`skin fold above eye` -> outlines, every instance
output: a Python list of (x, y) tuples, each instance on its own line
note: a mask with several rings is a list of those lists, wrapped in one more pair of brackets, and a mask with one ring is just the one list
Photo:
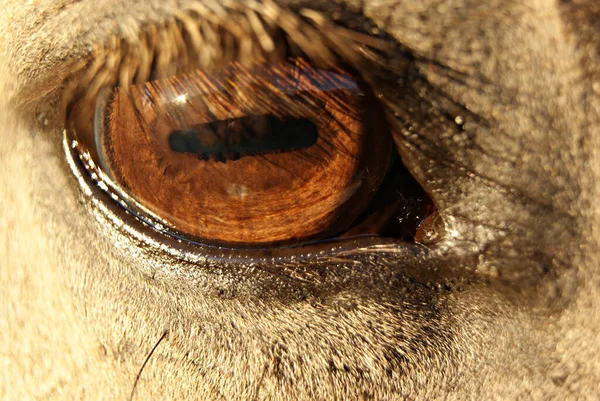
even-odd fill
[[(157, 1), (10, 1), (4, 2), (0, 20), (0, 258), (2, 357), (0, 399), (396, 400), (596, 399), (600, 380), (598, 333), (600, 329), (598, 179), (598, 99), (596, 2), (497, 2), (429, 0), (344, 2)], [(222, 30), (252, 40), (237, 49), (269, 49), (270, 43), (292, 37), (313, 64), (340, 57), (361, 75), (384, 112), (402, 161), (434, 201), (438, 216), (423, 224), (424, 232), (442, 222), (443, 239), (426, 245), (378, 239), (312, 246), (280, 253), (261, 250), (260, 257), (236, 258), (232, 251), (181, 242), (144, 228), (133, 216), (110, 209), (111, 196), (72, 171), (62, 145), (66, 120), (60, 106), (74, 86), (93, 92), (106, 78), (111, 89), (121, 80), (143, 85), (153, 69), (117, 70), (134, 54), (165, 73), (158, 80), (181, 73), (173, 60), (193, 54), (164, 43), (197, 43), (195, 53), (214, 58)]]

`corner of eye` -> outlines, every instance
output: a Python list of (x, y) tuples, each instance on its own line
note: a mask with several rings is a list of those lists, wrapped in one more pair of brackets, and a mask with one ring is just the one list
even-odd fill
[(15, 91), (15, 95), (9, 104), (14, 105), (14, 110), (20, 115), (25, 115), (38, 114), (42, 109), (47, 110), (49, 105), (55, 105), (59, 115), (64, 115), (63, 102), (64, 98), (63, 94), (68, 88), (70, 84), (73, 71), (81, 70), (85, 65), (85, 60), (74, 58), (63, 62), (59, 65), (37, 74), (33, 79), (29, 80)]

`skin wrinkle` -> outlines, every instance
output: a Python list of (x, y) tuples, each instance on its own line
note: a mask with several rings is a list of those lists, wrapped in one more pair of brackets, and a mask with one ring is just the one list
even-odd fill
[[(444, 206), (447, 228), (459, 234), (433, 248), (414, 253), (401, 246), (375, 251), (369, 247), (296, 263), (274, 264), (265, 259), (255, 263), (191, 260), (148, 244), (152, 234), (135, 237), (108, 223), (110, 214), (93, 210), (89, 196), (83, 195), (65, 161), (59, 138), (63, 123), (53, 101), (25, 116), (14, 109), (28, 84), (56, 69), (68, 56), (76, 58), (89, 54), (91, 45), (119, 31), (135, 36), (139, 21), (157, 20), (173, 12), (175, 2), (79, 2), (61, 10), (57, 18), (50, 17), (58, 2), (6, 3), (0, 22), (0, 88), (3, 92), (0, 141), (1, 245), (2, 331), (8, 337), (0, 349), (3, 363), (2, 399), (61, 398), (127, 398), (140, 363), (165, 330), (169, 332), (145, 368), (134, 394), (141, 399), (274, 399), (581, 399), (598, 395), (599, 364), (597, 338), (599, 323), (596, 231), (583, 235), (585, 227), (596, 227), (597, 215), (586, 198), (596, 194), (597, 157), (582, 165), (580, 126), (598, 121), (594, 107), (586, 121), (578, 104), (592, 79), (573, 56), (581, 51), (563, 37), (561, 14), (554, 3), (541, 1), (527, 6), (502, 2), (399, 2), (390, 18), (390, 2), (368, 1), (363, 5), (366, 16), (393, 38), (427, 59), (438, 60), (471, 77), (485, 76), (510, 100), (515, 90), (522, 95), (514, 104), (496, 106), (498, 95), (450, 80), (440, 71), (428, 71), (426, 62), (417, 66), (429, 87), (398, 88), (392, 75), (372, 73), (371, 80), (388, 108), (409, 117), (401, 121), (388, 112), (403, 158), (437, 203)], [(431, 90), (439, 88), (453, 101), (491, 122), (489, 128), (467, 118), (464, 129), (485, 152), (443, 140), (457, 138), (451, 105), (436, 98)], [(445, 151), (476, 173), (487, 173), (498, 182), (526, 193), (533, 201), (517, 202), (452, 165), (438, 162)], [(504, 274), (505, 280), (448, 281), (445, 273), (486, 270)], [(522, 150), (521, 165), (498, 165), (492, 161), (497, 145), (509, 157)], [(423, 155), (414, 150), (423, 138), (433, 143), (433, 152)], [(561, 260), (565, 264), (540, 275), (530, 272)], [(575, 219), (570, 231), (561, 229), (572, 222), (554, 213), (564, 209)], [(557, 191), (554, 208), (538, 208)], [(331, 11), (336, 6), (312, 2), (311, 8)], [(488, 226), (507, 228), (504, 239)], [(511, 281), (510, 275), (531, 279), (525, 283)], [(399, 95), (407, 95), (404, 104), (395, 102)]]
[[(495, 151), (497, 147), (496, 143), (498, 136), (494, 131), (499, 130), (501, 135), (511, 132), (520, 133), (519, 129), (512, 128), (510, 122), (496, 119), (491, 135), (477, 135), (479, 130), (476, 124), (470, 123), (467, 116), (467, 123), (463, 126), (466, 133), (472, 132), (479, 140), (489, 138), (493, 139), (491, 143), (483, 142), (483, 149), (493, 146), (496, 155), (488, 159), (483, 157), (487, 154), (494, 154), (494, 152), (478, 152), (475, 159), (469, 154), (478, 148), (466, 147), (467, 153), (463, 154), (454, 150), (460, 149), (461, 143), (468, 143), (455, 134), (450, 136), (452, 140), (449, 145), (439, 147), (439, 152), (445, 154), (438, 156), (434, 147), (431, 157), (437, 160), (448, 154), (445, 146), (453, 146), (453, 151), (449, 153), (453, 159), (458, 161), (457, 166), (452, 163), (447, 166), (452, 170), (459, 166), (468, 166), (477, 180), (484, 175), (491, 184), (492, 195), (486, 194), (481, 197), (486, 198), (483, 202), (476, 192), (482, 192), (483, 186), (479, 184), (479, 189), (471, 190), (471, 199), (467, 202), (460, 202), (449, 194), (447, 190), (443, 191), (443, 202), (437, 202), (443, 210), (446, 204), (453, 206), (457, 215), (469, 215), (481, 216), (473, 223), (478, 224), (480, 220), (487, 221), (494, 216), (501, 216), (506, 221), (511, 221), (509, 217), (513, 212), (518, 214), (512, 221), (512, 225), (517, 226), (527, 221), (522, 218), (524, 207), (527, 214), (531, 215), (532, 221), (536, 221), (536, 225), (543, 219), (543, 214), (552, 215), (556, 219), (556, 213), (547, 213), (535, 203), (539, 203), (543, 198), (543, 203), (552, 202), (550, 208), (568, 211), (565, 220), (556, 224), (556, 220), (552, 221), (545, 225), (546, 231), (551, 237), (555, 237), (557, 233), (564, 231), (564, 227), (575, 227), (577, 223), (569, 216), (576, 216), (580, 213), (582, 197), (579, 195), (581, 191), (577, 189), (578, 177), (567, 178), (562, 181), (555, 180), (558, 187), (546, 181), (543, 177), (548, 171), (553, 176), (567, 177), (569, 173), (564, 171), (564, 166), (576, 164), (571, 160), (569, 155), (578, 154), (579, 140), (577, 136), (562, 136), (562, 138), (569, 139), (571, 143), (558, 144), (554, 141), (549, 142), (545, 139), (546, 131), (532, 132), (530, 136), (535, 142), (529, 141), (532, 147), (537, 148), (543, 143), (547, 143), (552, 147), (543, 153), (555, 154), (558, 150), (557, 155), (547, 159), (553, 161), (559, 161), (554, 166), (540, 161), (537, 157), (530, 160), (522, 157), (517, 166), (508, 165), (509, 169), (519, 168), (523, 174), (516, 176), (505, 172), (504, 161), (508, 158)], [(445, 52), (435, 51), (435, 56), (428, 56), (429, 52), (420, 41), (410, 41), (408, 46), (415, 47), (427, 58), (435, 57), (443, 63), (449, 63), (453, 69), (460, 71), (468, 71), (473, 70), (472, 63), (479, 70), (484, 71), (477, 66), (486, 64), (477, 59), (473, 62), (473, 53), (476, 57), (479, 53), (468, 51), (453, 50), (453, 44), (456, 43), (462, 46), (462, 42), (453, 39), (453, 30), (451, 26), (445, 24), (444, 19), (448, 19), (448, 24), (453, 24), (453, 15), (467, 13), (471, 18), (483, 15), (485, 19), (482, 24), (495, 26), (495, 20), (503, 21), (504, 16), (500, 13), (495, 14), (491, 19), (489, 15), (484, 15), (477, 12), (478, 5), (473, 4), (472, 6), (459, 9), (454, 13), (442, 8), (439, 13), (444, 15), (438, 25), (427, 25), (428, 29), (443, 31), (448, 39), (448, 44), (442, 48)], [(468, 97), (466, 102), (471, 105), (471, 111), (478, 115), (493, 115), (504, 116), (508, 115), (516, 117), (513, 121), (520, 123), (525, 119), (535, 118), (540, 112), (530, 115), (524, 114), (521, 119), (513, 112), (498, 112), (494, 110), (497, 106), (497, 102), (485, 102), (476, 96), (486, 92), (470, 91), (466, 92), (461, 88), (457, 88)], [(568, 113), (562, 113), (563, 117), (559, 119), (555, 117), (546, 120), (550, 123), (550, 129), (559, 132), (578, 132), (577, 126), (571, 127), (573, 122), (577, 122), (576, 118), (569, 119)], [(516, 202), (508, 202), (510, 210), (506, 209), (507, 202), (502, 200), (502, 194), (497, 192), (498, 187), (510, 188), (518, 194), (522, 193), (533, 200), (534, 205), (527, 205), (527, 201), (521, 196), (517, 196)], [(569, 89), (558, 87), (557, 90), (568, 92), (573, 92), (573, 86), (568, 82), (573, 74), (569, 71), (576, 71), (575, 65), (564, 67), (558, 64), (556, 68), (551, 69), (545, 68), (541, 71), (553, 71), (557, 69), (564, 69), (565, 80)], [(427, 75), (430, 82), (439, 82), (446, 93), (454, 93), (456, 85), (442, 77), (441, 82), (439, 75), (428, 72)], [(505, 47), (502, 43), (513, 34), (502, 34), (497, 40), (494, 36), (498, 29), (490, 29), (483, 32), (491, 37), (489, 45), (495, 41), (500, 42), (494, 46), (495, 51), (501, 51)], [(505, 74), (509, 91), (513, 85), (510, 81), (511, 74), (509, 72), (514, 68), (509, 61), (521, 58), (521, 55), (505, 58), (509, 63), (501, 67)], [(423, 172), (424, 177), (416, 176), (423, 182), (427, 180), (426, 175), (429, 174), (436, 177), (448, 175), (443, 172), (439, 172), (437, 171)], [(517, 103), (536, 105), (539, 101), (528, 96)], [(431, 126), (426, 131), (433, 133), (437, 136), (443, 127)], [(457, 61), (453, 61), (453, 54), (463, 54), (462, 65), (458, 65)], [(367, 15), (377, 15), (377, 8), (380, 4), (376, 2), (372, 10), (366, 11)], [(520, 144), (518, 149), (527, 146), (524, 139), (529, 137), (519, 136)], [(472, 207), (475, 203), (482, 206), (478, 214), (473, 212)], [(445, 180), (435, 179), (439, 186), (448, 187)], [(457, 205), (465, 205), (470, 209), (465, 211), (456, 210)], [(575, 93), (571, 95), (573, 104), (578, 104), (578, 95)], [(521, 87), (530, 88), (532, 84), (519, 83), (514, 87)], [(551, 18), (546, 17), (541, 19), (546, 25), (550, 25)], [(513, 12), (519, 16), (532, 14), (529, 8), (526, 13)], [(396, 21), (395, 26), (402, 27), (406, 25), (402, 21)], [(548, 11), (552, 8), (543, 8), (541, 12), (552, 16)], [(526, 71), (519, 71), (516, 77), (526, 76)], [(432, 32), (424, 32), (424, 36), (437, 36)], [(515, 178), (522, 178), (525, 184), (515, 182)], [(562, 61), (562, 58), (549, 59), (549, 62)], [(541, 87), (548, 88), (554, 84), (544, 83)], [(535, 83), (541, 78), (534, 78), (527, 82)], [(486, 106), (488, 110), (476, 110), (482, 105)], [(401, 20), (405, 14), (397, 13), (397, 18)], [(462, 189), (457, 198), (462, 197), (463, 190), (460, 185), (455, 186)], [(548, 44), (548, 48), (556, 48), (555, 43)], [(526, 230), (531, 229), (531, 224), (525, 224)], [(572, 170), (579, 171), (585, 167), (581, 166)], [(461, 179), (462, 172), (458, 169), (459, 175), (456, 179)], [(535, 110), (535, 105), (532, 110), (522, 109), (528, 113)], [(427, 10), (428, 5), (423, 3), (422, 7)], [(514, 207), (523, 201), (525, 205)], [(432, 142), (439, 144), (437, 137)], [(547, 228), (556, 225), (556, 230)], [(466, 100), (455, 100), (462, 104)], [(495, 166), (493, 170), (488, 169), (490, 165)], [(518, 69), (523, 70), (522, 66), (516, 65)], [(543, 108), (548, 107), (548, 103), (544, 103)], [(499, 67), (495, 64), (493, 72)], [(479, 27), (475, 22), (472, 27)], [(531, 186), (537, 182), (537, 187)], [(547, 34), (539, 36), (545, 38)], [(542, 89), (534, 91), (540, 93)], [(567, 255), (564, 259), (571, 259)], [(535, 50), (534, 55), (540, 52)], [(429, 14), (429, 18), (435, 15)], [(547, 29), (543, 25), (541, 29)], [(567, 48), (565, 52), (571, 52)], [(422, 142), (421, 137), (417, 141)], [(579, 231), (576, 227), (575, 233)], [(539, 77), (539, 73), (534, 74)], [(419, 160), (419, 164), (424, 164)], [(492, 210), (487, 209), (491, 206)], [(451, 57), (448, 61), (447, 57)]]

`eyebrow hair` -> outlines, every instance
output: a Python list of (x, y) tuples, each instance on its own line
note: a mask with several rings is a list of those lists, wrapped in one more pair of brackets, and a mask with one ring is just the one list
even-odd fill
[(309, 9), (292, 10), (278, 5), (271, 1), (258, 2), (250, 1), (225, 1), (225, 5), (214, 2), (203, 3), (191, 2), (185, 10), (174, 10), (160, 22), (149, 20), (145, 22), (136, 20), (137, 30), (130, 18), (124, 17), (124, 22), (115, 33), (96, 36), (92, 39), (73, 40), (80, 50), (41, 73), (21, 91), (24, 95), (18, 104), (19, 108), (38, 102), (41, 98), (60, 90), (64, 112), (74, 100), (83, 97), (94, 99), (102, 88), (145, 83), (148, 79), (161, 78), (196, 68), (211, 68), (233, 60), (245, 63), (260, 60), (284, 59), (291, 43), (299, 51), (305, 54), (317, 65), (336, 65), (340, 58), (354, 66), (367, 59), (376, 59), (381, 51), (385, 52), (389, 45), (387, 41), (368, 34), (354, 31), (333, 23), (320, 12)]

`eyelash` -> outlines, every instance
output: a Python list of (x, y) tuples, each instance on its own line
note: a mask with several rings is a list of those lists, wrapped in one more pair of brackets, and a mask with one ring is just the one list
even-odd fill
[(281, 61), (288, 57), (307, 56), (315, 67), (335, 67), (341, 63), (348, 65), (359, 71), (368, 63), (383, 63), (381, 55), (391, 49), (390, 42), (328, 23), (328, 19), (315, 10), (301, 9), (300, 15), (269, 2), (242, 4), (234, 2), (214, 10), (204, 6), (180, 12), (170, 20), (161, 24), (149, 24), (141, 28), (139, 38), (134, 41), (127, 41), (118, 36), (111, 36), (104, 44), (93, 49), (86, 62), (73, 69), (65, 79), (68, 83), (63, 91), (62, 102), (66, 116), (74, 103), (82, 99), (92, 101), (96, 98), (102, 89), (118, 86), (126, 88), (133, 84), (141, 84), (150, 80), (163, 78), (200, 68), (212, 68), (231, 61), (236, 61), (243, 64), (254, 60)]

